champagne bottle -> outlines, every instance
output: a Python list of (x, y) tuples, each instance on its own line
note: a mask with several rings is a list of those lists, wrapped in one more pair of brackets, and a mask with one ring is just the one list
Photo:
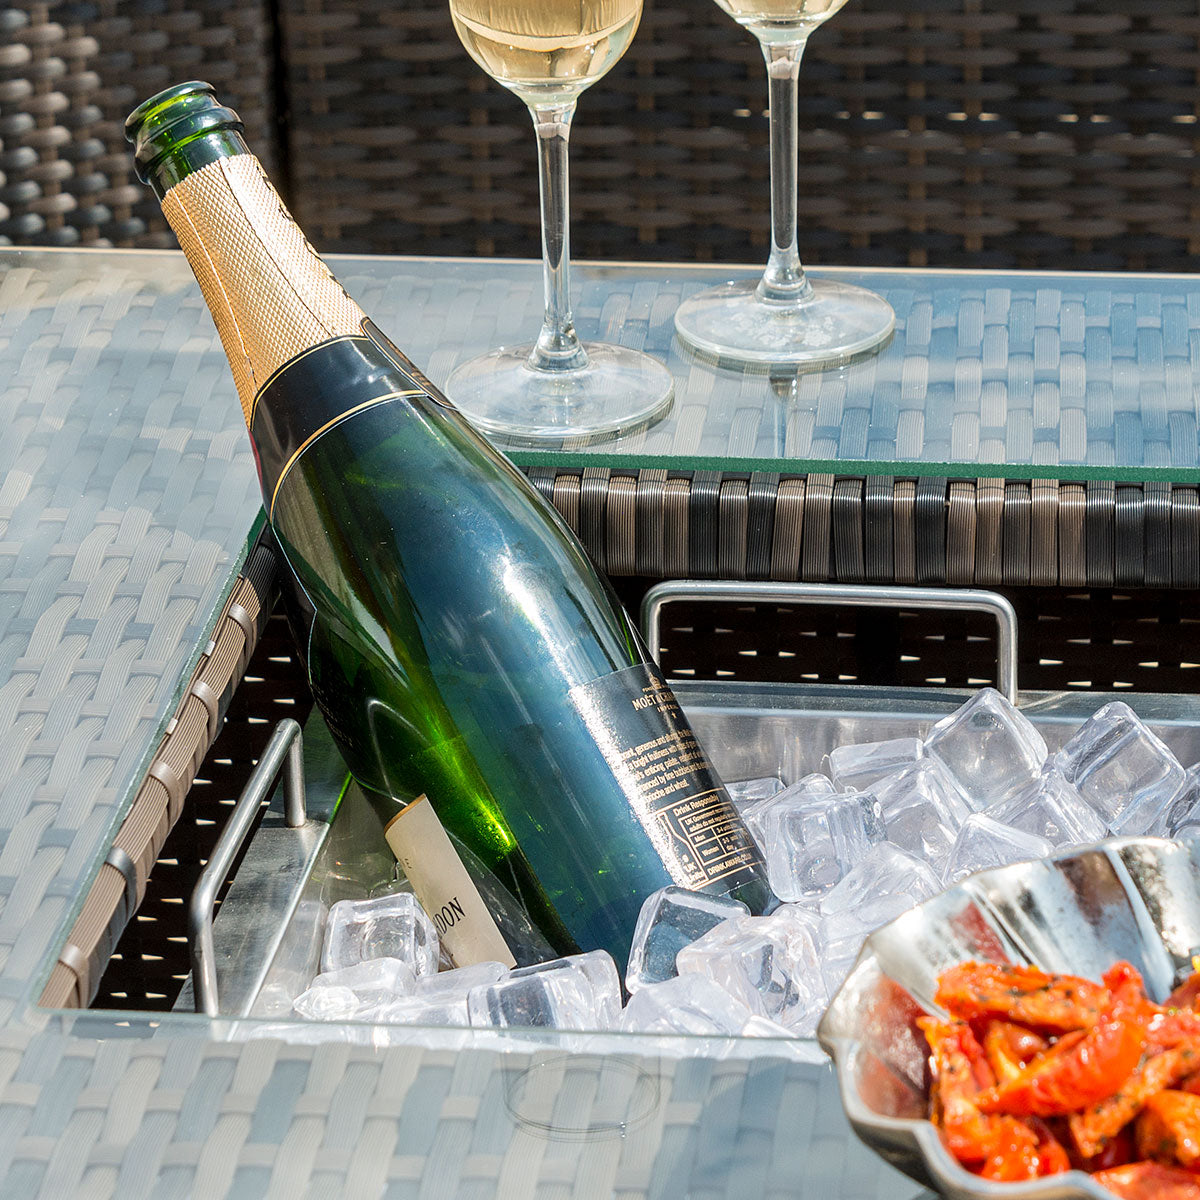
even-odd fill
[(507, 890), (558, 954), (604, 947), (623, 964), (642, 900), (667, 883), (738, 898), (758, 913), (774, 904), (759, 852), (628, 618), (561, 517), (366, 317), (307, 243), (248, 149), (236, 113), (218, 104), (209, 85), (192, 82), (166, 90), (138, 107), (125, 123), (140, 177), (153, 188), (200, 284), (228, 356), (255, 452), (268, 518), (286, 564), (295, 628), (314, 694), (353, 775), (388, 817), (388, 840), (422, 881), (413, 883), (426, 909), (464, 917), (452, 952), (460, 966), (474, 958), (515, 958), (479, 895), (468, 919), (471, 876), (454, 844)]

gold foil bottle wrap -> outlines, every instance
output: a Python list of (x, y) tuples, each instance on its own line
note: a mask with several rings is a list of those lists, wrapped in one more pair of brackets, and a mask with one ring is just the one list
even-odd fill
[(347, 295), (301, 233), (253, 155), (241, 154), (214, 161), (175, 185), (163, 199), (163, 210), (198, 280), (230, 363), (245, 417), (249, 425), (256, 392), (277, 368), (312, 346), (334, 337), (359, 334), (364, 315), (358, 305)]

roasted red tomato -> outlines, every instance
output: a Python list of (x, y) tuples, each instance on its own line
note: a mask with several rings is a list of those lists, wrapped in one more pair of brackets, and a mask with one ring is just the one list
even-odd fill
[(1046, 1039), (1022, 1026), (1008, 1021), (994, 1020), (989, 1023), (983, 1039), (983, 1049), (998, 1083), (1003, 1083), (1014, 1078), (1049, 1046)]
[(1114, 1094), (1082, 1111), (1071, 1115), (1069, 1121), (1072, 1138), (1080, 1155), (1090, 1157), (1100, 1154), (1112, 1138), (1137, 1116), (1148, 1099), (1156, 1093), (1173, 1086), (1195, 1068), (1196, 1060), (1192, 1050), (1185, 1048), (1176, 1048), (1146, 1057)]
[(1097, 1022), (1109, 997), (1107, 988), (1085, 979), (1066, 975), (1052, 975), (1035, 967), (973, 962), (967, 962), (949, 969), (940, 976), (935, 1000), (956, 1018), (972, 1021), (981, 1018), (999, 1018), (1015, 1022), (1043, 1032), (1058, 1033), (1090, 1028)]
[(1038, 1139), (1033, 1130), (1024, 1122), (1012, 1117), (991, 1118), (993, 1137), (991, 1150), (979, 1173), (984, 1178), (999, 1181), (1018, 1181), (1039, 1177)]
[(1192, 975), (1177, 987), (1166, 1000), (1164, 1007), (1169, 1009), (1184, 1008), (1197, 1008), (1200, 1000), (1200, 971), (1194, 971)]
[(943, 1130), (949, 1150), (960, 1162), (977, 1164), (986, 1161), (992, 1153), (998, 1136), (997, 1121), (980, 1113), (974, 1101), (982, 1088), (988, 1086), (993, 1078), (982, 1050), (969, 1026), (962, 1022), (942, 1022), (932, 1017), (921, 1017), (918, 1022), (930, 1047), (931, 1087), (931, 1119)]
[(1093, 1173), (1130, 1163), (1138, 1158), (1135, 1142), (1131, 1125), (1127, 1125), (1116, 1133), (1098, 1154), (1091, 1157), (1075, 1156), (1072, 1160), (1072, 1165), (1080, 1169)]
[(1169, 1165), (1176, 1165), (1195, 1170), (1200, 1163), (1200, 1097), (1184, 1091), (1162, 1090), (1147, 1099), (1136, 1122), (1136, 1144), (1141, 1157)]
[(1098, 1172), (1092, 1177), (1122, 1200), (1200, 1200), (1200, 1178), (1186, 1171), (1149, 1162), (1138, 1162)]
[(981, 1094), (976, 1104), (981, 1112), (1044, 1117), (1067, 1115), (1098, 1103), (1117, 1092), (1141, 1059), (1145, 1040), (1145, 1031), (1139, 1023), (1108, 1017), (1085, 1032), (1065, 1035), (1015, 1077)]

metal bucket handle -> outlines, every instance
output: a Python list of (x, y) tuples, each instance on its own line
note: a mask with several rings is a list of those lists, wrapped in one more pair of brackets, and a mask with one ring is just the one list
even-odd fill
[(743, 581), (671, 580), (648, 589), (641, 604), (641, 624), (649, 650), (657, 661), (662, 608), (670, 602), (684, 600), (731, 602), (838, 604), (857, 607), (920, 608), (991, 613), (997, 621), (997, 688), (1011, 703), (1017, 703), (1017, 617), (1008, 599), (989, 590), (971, 589)]
[(189, 904), (188, 925), (196, 1012), (215, 1017), (219, 1012), (213, 931), (213, 908), (217, 894), (254, 823), (254, 819), (282, 768), (285, 800), (285, 817), (288, 827), (297, 828), (306, 823), (306, 802), (303, 767), (301, 726), (294, 720), (286, 718), (280, 721), (240, 796), (193, 891)]

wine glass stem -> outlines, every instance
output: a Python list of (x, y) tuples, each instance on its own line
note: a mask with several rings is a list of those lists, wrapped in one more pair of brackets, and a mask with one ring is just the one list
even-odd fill
[(571, 104), (531, 108), (538, 144), (545, 307), (543, 326), (527, 361), (533, 369), (547, 371), (577, 370), (587, 366), (587, 354), (574, 329), (570, 305), (569, 194), (568, 152), (570, 127), (576, 105)]
[(767, 266), (758, 287), (759, 298), (776, 303), (795, 303), (805, 299), (813, 292), (800, 260), (797, 243), (798, 163), (798, 79), (800, 63), (806, 43), (806, 38), (782, 43), (763, 42), (762, 47), (768, 73), (772, 244)]

